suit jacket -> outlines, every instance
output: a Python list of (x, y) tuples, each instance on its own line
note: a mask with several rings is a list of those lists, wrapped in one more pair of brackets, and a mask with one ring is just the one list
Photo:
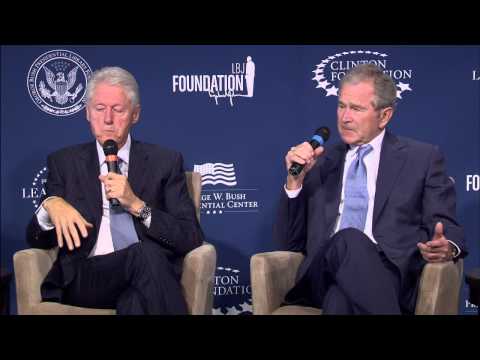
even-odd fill
[[(374, 204), (372, 231), (379, 248), (398, 269), (400, 273), (401, 288), (400, 301), (408, 309), (414, 309), (419, 279), (425, 262), (415, 244), (431, 240), (436, 222), (440, 221), (444, 224), (445, 236), (460, 247), (462, 257), (467, 255), (463, 232), (455, 217), (456, 207), (455, 191), (453, 183), (446, 175), (443, 156), (435, 146), (404, 138), (398, 138), (387, 131), (382, 144)], [(291, 199), (282, 191), (277, 219), (274, 229), (274, 238), (285, 250), (303, 252), (306, 256), (297, 273), (297, 282), (303, 278), (315, 254), (326, 249), (335, 226), (340, 202), (345, 158), (349, 146), (342, 143), (327, 147), (324, 154), (306, 176), (302, 190), (297, 198)]]
[[(204, 237), (196, 217), (194, 206), (189, 196), (183, 169), (183, 159), (180, 153), (157, 146), (132, 140), (130, 152), (128, 180), (133, 192), (152, 208), (151, 223), (149, 229), (134, 216), (134, 225), (140, 241), (152, 241), (160, 245), (173, 265), (176, 272), (180, 274), (184, 255), (202, 244)], [(77, 209), (84, 218), (95, 226), (89, 232), (87, 238), (83, 239), (81, 247), (71, 251), (65, 246), (59, 250), (57, 259), (42, 285), (42, 294), (44, 299), (54, 299), (61, 302), (63, 288), (73, 279), (77, 262), (87, 258), (96, 243), (102, 215), (102, 206), (101, 183), (98, 178), (100, 171), (96, 143), (92, 142), (62, 149), (48, 156), (47, 163), (49, 171), (46, 186), (46, 196), (60, 196)], [(48, 231), (41, 230), (35, 214), (27, 227), (27, 242), (33, 247), (47, 249), (57, 246), (55, 229)]]

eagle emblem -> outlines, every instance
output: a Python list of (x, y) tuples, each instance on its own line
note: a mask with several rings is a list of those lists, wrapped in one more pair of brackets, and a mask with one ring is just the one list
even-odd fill
[(53, 102), (53, 100), (60, 105), (63, 105), (69, 101), (73, 103), (83, 87), (81, 83), (76, 87), (73, 93), (69, 91), (75, 85), (77, 73), (79, 67), (76, 66), (68, 73), (66, 81), (64, 72), (58, 72), (55, 74), (45, 66), (44, 67), (47, 83), (50, 88), (49, 90), (43, 81), (40, 81), (39, 87), (40, 95), (51, 102)]

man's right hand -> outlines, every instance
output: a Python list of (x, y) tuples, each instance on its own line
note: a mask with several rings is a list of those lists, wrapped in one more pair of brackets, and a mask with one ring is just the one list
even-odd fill
[(47, 200), (43, 204), (44, 209), (48, 212), (51, 221), (54, 225), (56, 231), (58, 247), (62, 248), (65, 241), (69, 250), (73, 250), (76, 247), (80, 247), (81, 243), (78, 231), (79, 229), (83, 238), (87, 238), (88, 234), (87, 228), (91, 228), (94, 226), (85, 220), (79, 212), (61, 197), (53, 197)]
[(297, 190), (302, 186), (303, 182), (305, 176), (315, 164), (318, 157), (324, 152), (324, 148), (321, 146), (314, 150), (308, 142), (304, 142), (296, 146), (292, 147), (285, 157), (285, 161), (288, 172), (294, 161), (299, 164), (305, 165), (302, 171), (299, 175), (295, 177), (288, 173), (286, 185), (288, 190)]

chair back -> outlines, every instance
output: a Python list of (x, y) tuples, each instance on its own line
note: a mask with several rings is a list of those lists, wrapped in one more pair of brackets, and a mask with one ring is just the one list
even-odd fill
[(201, 174), (197, 172), (186, 171), (185, 173), (188, 190), (190, 196), (192, 200), (195, 207), (196, 215), (199, 222), (200, 222), (200, 207), (201, 193), (202, 185), (201, 178)]

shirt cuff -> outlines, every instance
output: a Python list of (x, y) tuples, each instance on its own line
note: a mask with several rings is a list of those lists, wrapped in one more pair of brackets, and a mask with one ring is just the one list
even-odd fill
[(35, 213), (37, 217), (37, 220), (41, 229), (44, 231), (52, 230), (54, 227), (53, 223), (52, 223), (48, 213), (43, 206), (44, 202), (53, 197), (48, 197), (43, 201), (37, 209)]
[(284, 189), (286, 193), (289, 198), (296, 198), (299, 194), (303, 187), (302, 185), (299, 189), (293, 190), (288, 190), (286, 187), (286, 185), (284, 185)]
[(447, 241), (453, 245), (454, 245), (457, 250), (457, 252), (455, 256), (452, 258), (456, 258), (460, 255), (461, 251), (459, 247), (454, 242), (447, 239)]

